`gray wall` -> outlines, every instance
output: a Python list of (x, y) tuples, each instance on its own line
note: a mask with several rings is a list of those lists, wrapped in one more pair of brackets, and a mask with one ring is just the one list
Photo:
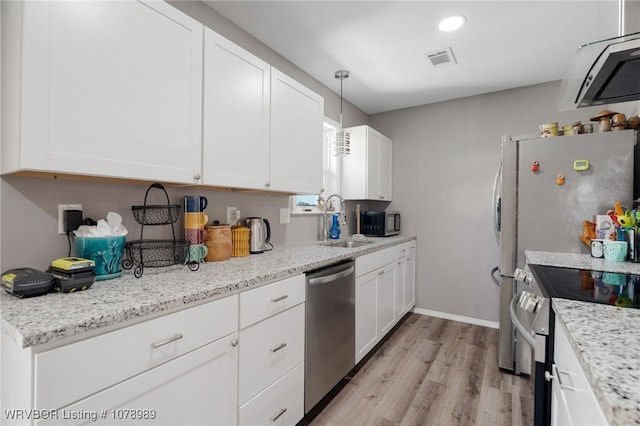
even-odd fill
[[(131, 205), (142, 205), (147, 188), (146, 184), (99, 183), (12, 176), (4, 176), (1, 182), (2, 203), (1, 208), (1, 247), (2, 261), (0, 267), (2, 271), (14, 267), (29, 266), (44, 270), (53, 259), (68, 255), (67, 236), (57, 235), (57, 204), (82, 204), (84, 216), (96, 219), (104, 218), (110, 210), (122, 214), (124, 226), (129, 230), (128, 240), (139, 238), (141, 227), (134, 220), (131, 211)], [(206, 210), (211, 220), (217, 219), (226, 223), (226, 206), (232, 206), (240, 209), (243, 217), (256, 216), (266, 217), (272, 225), (272, 241), (276, 245), (301, 241), (318, 240), (319, 221), (317, 216), (305, 217), (292, 217), (291, 224), (279, 225), (279, 209), (288, 206), (288, 196), (251, 193), (200, 190), (192, 188), (167, 188), (171, 203), (182, 204), (183, 195), (205, 195), (210, 203)], [(171, 238), (171, 227), (145, 227), (145, 238)], [(149, 194), (149, 204), (165, 204), (164, 194), (154, 188)], [(181, 217), (175, 225), (176, 233), (179, 238), (183, 237), (182, 221)]]
[[(498, 250), (493, 232), (491, 195), (494, 177), (499, 163), (501, 139), (502, 135), (517, 135), (537, 132), (537, 124), (558, 121), (561, 125), (580, 120), (587, 122), (588, 118), (604, 108), (600, 107), (558, 113), (555, 105), (559, 82), (554, 82), (373, 115), (369, 117), (370, 125), (393, 140), (393, 201), (388, 208), (402, 212), (403, 232), (418, 235), (417, 260), (417, 304), (418, 308), (489, 321), (498, 321), (498, 289), (489, 278), (489, 271), (498, 262)], [(640, 113), (640, 102), (612, 105), (609, 109), (633, 115)]]

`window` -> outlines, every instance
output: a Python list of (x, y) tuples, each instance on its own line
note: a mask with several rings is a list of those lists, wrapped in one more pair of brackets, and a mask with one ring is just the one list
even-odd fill
[[(340, 189), (340, 158), (333, 155), (332, 151), (338, 129), (339, 129), (339, 123), (325, 117), (324, 126), (323, 149), (323, 185), (324, 191), (320, 194), (314, 194), (298, 195), (290, 197), (291, 211), (294, 214), (315, 214), (323, 212), (324, 199), (328, 196), (335, 193), (339, 193)], [(334, 199), (330, 202), (333, 204), (333, 211), (339, 211), (341, 204)]]

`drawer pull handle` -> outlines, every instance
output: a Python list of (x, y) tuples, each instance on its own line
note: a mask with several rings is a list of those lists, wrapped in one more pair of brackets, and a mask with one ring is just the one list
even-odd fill
[(271, 300), (272, 303), (276, 303), (286, 299), (288, 298), (288, 294), (287, 296), (286, 294)]
[(274, 422), (284, 414), (287, 410), (286, 408), (281, 408), (279, 412), (274, 416), (269, 419), (271, 420), (269, 421)]
[(155, 349), (173, 342), (183, 338), (183, 334), (177, 334), (175, 335), (162, 341), (150, 344)]
[(231, 340), (231, 346), (234, 347), (238, 346), (238, 339), (235, 338)]
[(561, 378), (561, 374), (570, 375), (569, 371), (563, 371), (557, 368), (554, 363), (552, 366), (552, 372), (556, 373), (554, 375), (546, 371), (544, 375), (546, 381), (557, 380), (559, 387), (564, 390), (572, 391), (576, 391), (577, 388), (563, 384)]
[(281, 343), (281, 344), (274, 348), (270, 349), (271, 352), (274, 353), (282, 349), (287, 346), (287, 343), (283, 343), (285, 342)]

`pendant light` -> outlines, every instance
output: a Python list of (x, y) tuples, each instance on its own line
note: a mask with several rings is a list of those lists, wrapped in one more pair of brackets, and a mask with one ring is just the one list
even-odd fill
[(334, 77), (340, 80), (340, 130), (337, 134), (334, 146), (334, 156), (342, 157), (350, 155), (350, 133), (343, 130), (343, 81), (349, 77), (350, 73), (345, 70), (336, 71)]

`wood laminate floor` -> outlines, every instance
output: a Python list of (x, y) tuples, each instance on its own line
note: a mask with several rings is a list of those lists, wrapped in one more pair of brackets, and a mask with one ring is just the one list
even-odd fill
[(355, 373), (348, 382), (310, 423), (314, 426), (329, 425), (533, 425), (533, 380), (503, 372), (498, 368), (497, 351), (498, 330), (469, 324), (411, 313), (394, 332)]

